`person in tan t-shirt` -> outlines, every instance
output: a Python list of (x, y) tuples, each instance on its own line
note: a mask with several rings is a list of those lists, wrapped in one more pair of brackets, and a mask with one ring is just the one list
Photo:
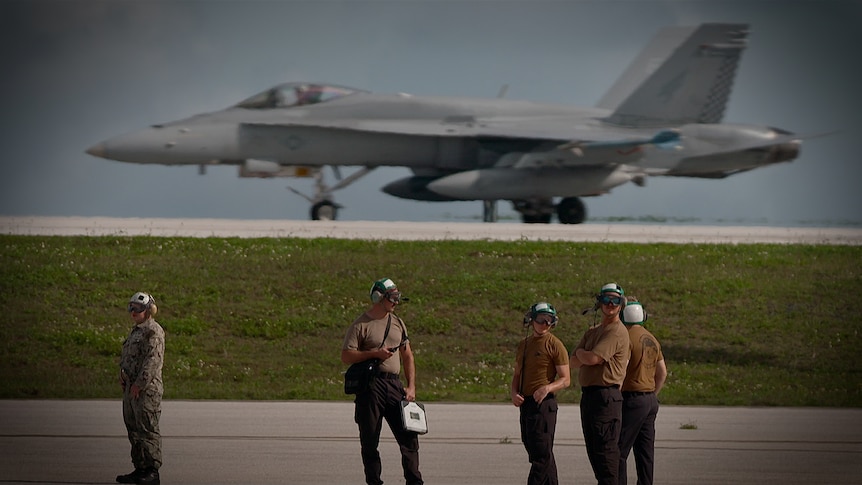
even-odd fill
[(520, 411), (521, 438), (532, 466), (527, 481), (528, 485), (555, 485), (559, 483), (553, 448), (558, 407), (555, 393), (570, 386), (570, 374), (568, 353), (563, 343), (550, 332), (558, 322), (557, 313), (553, 306), (544, 302), (533, 304), (524, 318), (525, 326), (531, 327), (531, 332), (520, 344), (517, 351), (511, 387), (511, 401)]
[(601, 322), (587, 330), (575, 350), (570, 361), (572, 369), (578, 369), (578, 380), (582, 390), (580, 405), (581, 419), (587, 454), (595, 476), (600, 485), (617, 485), (620, 453), (618, 445), (622, 416), (622, 398), (620, 387), (623, 382), (630, 354), (630, 346), (628, 333), (620, 319), (621, 308), (625, 305), (624, 290), (614, 282), (603, 286), (596, 298), (596, 307), (601, 309)]
[[(401, 415), (401, 400), (416, 401), (416, 374), (414, 358), (403, 319), (394, 314), (395, 307), (402, 301), (407, 301), (390, 278), (384, 278), (374, 282), (370, 292), (372, 306), (355, 320), (347, 330), (342, 348), (341, 359), (343, 363), (351, 364), (377, 358), (380, 362), (378, 376), (368, 390), (357, 394), (355, 400), (355, 419), (359, 429), (362, 459), (366, 483), (370, 485), (380, 485), (382, 467), (378, 446), (383, 419), (386, 420), (398, 444), (402, 457), (402, 467), (407, 485), (420, 485), (424, 483), (419, 468), (419, 442), (417, 433), (404, 428)], [(402, 385), (399, 374), (403, 364), (406, 386)]]
[(637, 299), (630, 296), (623, 312), (622, 321), (628, 329), (631, 348), (631, 355), (622, 389), (623, 401), (622, 428), (619, 441), (620, 454), (619, 471), (619, 485), (627, 484), (627, 457), (633, 449), (639, 485), (653, 485), (655, 422), (659, 408), (657, 396), (666, 381), (667, 370), (659, 341), (644, 326), (648, 313)]

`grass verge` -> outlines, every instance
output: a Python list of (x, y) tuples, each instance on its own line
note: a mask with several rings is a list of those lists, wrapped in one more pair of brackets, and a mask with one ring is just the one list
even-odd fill
[[(136, 291), (151, 291), (160, 305), (157, 319), (166, 330), (165, 399), (293, 399), (344, 400), (340, 348), (346, 326), (367, 307), (370, 283), (383, 276), (391, 277), (412, 300), (398, 309), (408, 326), (418, 365), (418, 398), (423, 401), (506, 402), (516, 345), (524, 335), (521, 316), (536, 301), (551, 301), (562, 317), (555, 332), (571, 350), (594, 317), (580, 315), (602, 283), (615, 281), (642, 300), (651, 315), (646, 326), (661, 340), (670, 373), (662, 398), (664, 404), (862, 407), (862, 363), (859, 334), (860, 316), (853, 302), (862, 291), (862, 248), (845, 246), (580, 243), (562, 242), (376, 241), (309, 239), (0, 236), (0, 320), (0, 398), (119, 398), (116, 379), (119, 351), (132, 322), (125, 311), (126, 299)], [(561, 393), (562, 401), (576, 402), (580, 392), (574, 387)]]

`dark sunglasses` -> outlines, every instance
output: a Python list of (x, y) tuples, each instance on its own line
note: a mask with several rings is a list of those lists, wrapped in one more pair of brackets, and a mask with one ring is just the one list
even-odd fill
[(140, 313), (145, 312), (146, 308), (136, 305), (131, 305), (131, 303), (128, 307), (128, 311), (131, 313)]
[(402, 298), (401, 297), (401, 293), (399, 292), (390, 292), (386, 294), (386, 299), (391, 302), (396, 304), (401, 302)]
[(551, 325), (554, 323), (552, 319), (536, 319), (535, 322), (539, 324), (546, 325)]
[(600, 296), (599, 300), (602, 304), (606, 305), (610, 304), (615, 306), (619, 306), (622, 302), (622, 298), (620, 297)]

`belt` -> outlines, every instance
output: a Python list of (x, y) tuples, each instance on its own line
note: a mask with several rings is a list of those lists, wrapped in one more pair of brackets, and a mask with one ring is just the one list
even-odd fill
[(622, 391), (623, 396), (638, 396), (652, 394), (655, 392), (653, 391)]
[(619, 385), (615, 384), (614, 385), (606, 386), (584, 386), (582, 387), (582, 391), (586, 392), (587, 391), (602, 390), (611, 389), (618, 389)]
[(378, 376), (378, 377), (382, 379), (388, 379), (397, 380), (400, 378), (399, 374), (394, 373), (380, 372), (379, 371)]

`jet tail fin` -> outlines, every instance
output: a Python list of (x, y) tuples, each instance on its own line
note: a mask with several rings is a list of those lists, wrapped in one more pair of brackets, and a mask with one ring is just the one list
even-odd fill
[(748, 26), (744, 24), (702, 24), (697, 27), (670, 27), (659, 32), (600, 101), (597, 106), (614, 110), (605, 121), (613, 124), (634, 127), (650, 127), (692, 123), (718, 123), (722, 120), (741, 55), (746, 45)]

